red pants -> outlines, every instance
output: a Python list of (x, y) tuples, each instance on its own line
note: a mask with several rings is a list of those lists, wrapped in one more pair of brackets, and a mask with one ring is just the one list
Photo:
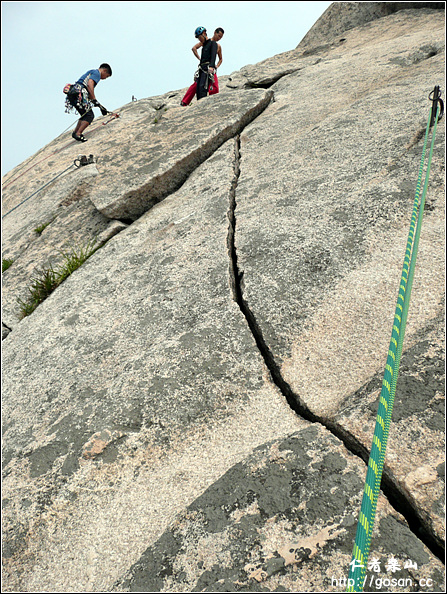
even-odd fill
[[(197, 84), (195, 81), (189, 88), (186, 93), (181, 102), (185, 105), (189, 105), (193, 98), (196, 94)], [(213, 86), (209, 86), (209, 95), (213, 95), (219, 93), (219, 88), (217, 74), (214, 74), (214, 81)]]

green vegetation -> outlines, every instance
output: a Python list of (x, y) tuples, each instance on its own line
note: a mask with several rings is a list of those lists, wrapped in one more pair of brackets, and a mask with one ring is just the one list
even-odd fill
[(28, 299), (24, 300), (18, 299), (20, 310), (20, 319), (30, 315), (36, 308), (42, 302), (63, 282), (89, 258), (100, 246), (95, 247), (96, 240), (80, 248), (73, 248), (68, 252), (61, 252), (63, 259), (62, 263), (56, 270), (51, 266), (45, 269), (41, 270), (37, 277), (31, 279), (31, 285), (28, 289), (29, 293)]
[(40, 235), (44, 230), (52, 221), (50, 221), (48, 222), (43, 224), (34, 229), (34, 232)]
[(6, 271), (13, 263), (15, 261), (12, 259), (2, 259), (2, 273)]

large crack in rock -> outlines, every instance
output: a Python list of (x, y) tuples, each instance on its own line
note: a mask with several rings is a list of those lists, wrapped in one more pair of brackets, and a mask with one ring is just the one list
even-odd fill
[[(315, 57), (300, 58), (298, 50), (246, 69), (219, 95), (186, 110), (163, 99), (142, 101), (121, 109), (122, 117), (108, 127), (99, 123), (87, 146), (97, 157), (98, 172), (91, 195), (102, 209), (101, 225), (109, 215), (138, 220), (98, 252), (7, 338), (4, 350), (5, 476), (4, 481), (5, 573), (9, 590), (102, 591), (113, 589), (234, 589), (257, 591), (338, 588), (330, 580), (346, 576), (362, 490), (383, 354), (388, 346), (387, 309), (392, 313), (401, 261), (400, 245), (407, 232), (406, 208), (414, 196), (408, 173), (419, 162), (420, 136), (427, 105), (420, 88), (431, 90), (433, 76), (442, 76), (443, 23), (429, 11), (407, 11), (353, 31)], [(440, 438), (442, 348), (439, 288), (443, 281), (432, 260), (443, 261), (442, 165), (434, 165), (426, 233), (429, 249), (422, 255), (421, 295), (416, 298), (416, 317), (411, 318), (402, 376), (405, 399), (398, 400), (383, 485), (377, 529), (376, 551), (381, 563), (394, 554), (420, 566), (403, 574), (406, 580), (431, 579), (434, 588), (442, 589), (442, 537)], [(5, 202), (12, 208), (38, 179), (46, 182), (72, 155), (61, 137), (44, 155), (61, 145), (57, 158), (40, 162), (33, 178), (22, 176), (8, 191)], [(28, 231), (42, 211), (55, 213), (64, 197), (54, 192), (40, 195), (34, 209), (23, 207)], [(420, 53), (429, 30), (436, 52)], [(240, 89), (276, 82), (271, 92)], [(9, 238), (20, 235), (20, 215), (9, 229)], [(361, 320), (352, 337), (347, 330), (350, 319)], [(129, 197), (131, 208), (119, 205), (120, 195)]]
[[(236, 247), (238, 267), (235, 278), (242, 278), (240, 303), (275, 381), (294, 410), (309, 420), (321, 422), (366, 461), (375, 424), (371, 414), (358, 419), (352, 410), (348, 419), (344, 412), (350, 397), (372, 377), (380, 374), (388, 347), (421, 154), (420, 129), (429, 113), (428, 95), (416, 95), (422, 87), (430, 88), (434, 70), (441, 76), (442, 59), (436, 55), (403, 72), (392, 62), (393, 55), (424, 43), (415, 15), (401, 13), (371, 24), (368, 36), (384, 34), (383, 43), (362, 48), (358, 42), (364, 31), (347, 32), (343, 49), (334, 50), (333, 56), (274, 85), (275, 104), (241, 134), (242, 167), (238, 182)], [(443, 555), (443, 533), (442, 472), (436, 471), (443, 458), (443, 432), (428, 419), (428, 424), (415, 411), (409, 428), (395, 416), (390, 432), (383, 488), (420, 537), (441, 559)], [(444, 245), (439, 240), (443, 225), (443, 130), (439, 130), (435, 147), (438, 162), (432, 166), (429, 188), (430, 206), (425, 214), (423, 232), (425, 246), (420, 249), (416, 281), (406, 338), (406, 349), (416, 346), (421, 338), (420, 331), (437, 319), (438, 329), (425, 338), (428, 358), (436, 351), (442, 360), (442, 315)], [(434, 413), (443, 402), (442, 389), (429, 390), (428, 406)], [(342, 85), (356, 77), (352, 91), (357, 99), (348, 104)], [(387, 84), (392, 78), (399, 85), (400, 101), (394, 104)], [(377, 391), (363, 394), (362, 411), (372, 406), (371, 399), (377, 398)], [(381, 122), (369, 122), (369, 115), (386, 105)], [(257, 145), (267, 146), (266, 159), (258, 160)], [(411, 369), (405, 372), (421, 377), (420, 387), (427, 372)], [(320, 96), (311, 92), (316, 83), (326, 91)], [(396, 35), (403, 21), (409, 24), (403, 36)], [(443, 36), (440, 27), (432, 36), (442, 44)], [(436, 14), (422, 13), (421, 18), (437, 20)], [(272, 169), (276, 170), (275, 183), (269, 182)], [(415, 435), (425, 436), (414, 446)], [(296, 131), (285, 138), (284, 129)], [(410, 129), (403, 122), (414, 123)]]
[[(359, 407), (370, 409), (363, 401), (358, 402), (356, 398), (351, 397), (347, 399), (346, 405), (341, 407), (341, 412), (337, 420), (327, 416), (315, 414), (285, 380), (277, 363), (262, 334), (262, 330), (244, 297), (243, 284), (243, 275), (239, 269), (236, 245), (237, 222), (236, 218), (237, 196), (237, 187), (241, 172), (240, 137), (235, 140), (234, 178), (230, 192), (229, 227), (228, 244), (229, 248), (231, 283), (234, 298), (243, 313), (252, 334), (274, 382), (295, 414), (309, 422), (321, 424), (343, 443), (350, 452), (360, 457), (367, 465), (370, 451), (365, 446), (365, 440), (361, 440), (357, 437), (361, 432), (361, 426), (367, 426), (374, 429), (375, 417), (370, 414), (366, 420), (363, 412), (359, 420)], [(394, 507), (407, 521), (410, 528), (439, 559), (443, 560), (445, 552), (445, 544), (440, 537), (442, 526), (432, 527), (440, 520), (434, 520), (415, 499), (415, 494), (401, 485), (395, 474), (399, 475), (399, 470), (392, 471), (386, 464), (383, 470), (382, 491)], [(347, 429), (346, 410), (348, 405), (354, 426)], [(368, 393), (369, 403), (377, 401), (377, 393), (373, 393), (373, 401)], [(419, 402), (421, 410), (426, 410), (428, 402)], [(398, 383), (398, 390), (402, 389), (403, 379)], [(435, 392), (442, 392), (441, 383)], [(444, 493), (439, 492), (440, 502)], [(439, 446), (441, 456), (442, 442)], [(440, 374), (442, 373), (440, 365), (438, 364)], [(438, 422), (438, 429), (443, 430)], [(417, 458), (421, 459), (422, 452)], [(369, 430), (370, 442), (372, 438)]]

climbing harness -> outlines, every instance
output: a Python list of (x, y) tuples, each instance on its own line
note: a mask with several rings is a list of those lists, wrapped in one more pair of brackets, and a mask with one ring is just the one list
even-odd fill
[[(82, 84), (78, 83), (72, 84), (69, 83), (64, 87), (63, 91), (67, 96), (65, 103), (65, 112), (70, 113), (75, 109), (80, 112), (84, 109), (84, 113), (80, 116), (83, 117), (95, 107), (99, 108), (103, 116), (108, 115), (112, 115), (116, 118), (118, 118), (119, 114), (109, 111), (96, 100), (92, 101), (89, 98), (87, 89)], [(76, 101), (72, 98), (76, 96)], [(105, 126), (108, 122), (102, 124)]]
[[(207, 77), (205, 85), (206, 91), (210, 87), (212, 88), (215, 80), (214, 73), (209, 72), (209, 62), (205, 62), (205, 63), (199, 65), (198, 69), (197, 70), (194, 75), (194, 80), (197, 84), (200, 77), (200, 73), (203, 72), (207, 74)], [(203, 66), (205, 67), (207, 68), (203, 68)]]
[(64, 87), (63, 91), (67, 97), (65, 103), (65, 112), (70, 113), (75, 110), (83, 110), (85, 111), (84, 115), (93, 109), (93, 105), (89, 99), (87, 90), (84, 86), (79, 83), (76, 83), (72, 85), (68, 84)]
[[(439, 86), (435, 88), (428, 98), (433, 101), (427, 125), (412, 215), (395, 314), (391, 338), (381, 391), (375, 428), (367, 470), (366, 478), (347, 584), (347, 592), (362, 592), (366, 584), (369, 552), (382, 476), (396, 388), (412, 286), (423, 216), (437, 125), (443, 111), (443, 104), (440, 95)], [(433, 125), (433, 131), (423, 191), (421, 195), (421, 184), (429, 133)]]
[[(201, 64), (200, 64), (194, 75), (194, 78), (195, 82), (198, 82), (200, 75), (201, 72), (208, 73), (208, 70), (209, 62), (205, 62)], [(207, 68), (202, 68), (205, 66)]]

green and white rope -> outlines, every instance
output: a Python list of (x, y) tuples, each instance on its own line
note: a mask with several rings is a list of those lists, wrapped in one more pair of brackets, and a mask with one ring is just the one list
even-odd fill
[[(389, 432), (407, 319), (424, 209), (437, 125), (441, 109), (438, 103), (433, 102), (426, 131), (410, 227), (399, 290), (391, 338), (379, 402), (375, 428), (368, 465), (364, 490), (348, 578), (346, 592), (359, 592), (363, 591), (378, 498), (379, 494)], [(421, 185), (432, 115), (432, 110), (436, 110), (432, 138), (423, 191), (421, 196)]]

